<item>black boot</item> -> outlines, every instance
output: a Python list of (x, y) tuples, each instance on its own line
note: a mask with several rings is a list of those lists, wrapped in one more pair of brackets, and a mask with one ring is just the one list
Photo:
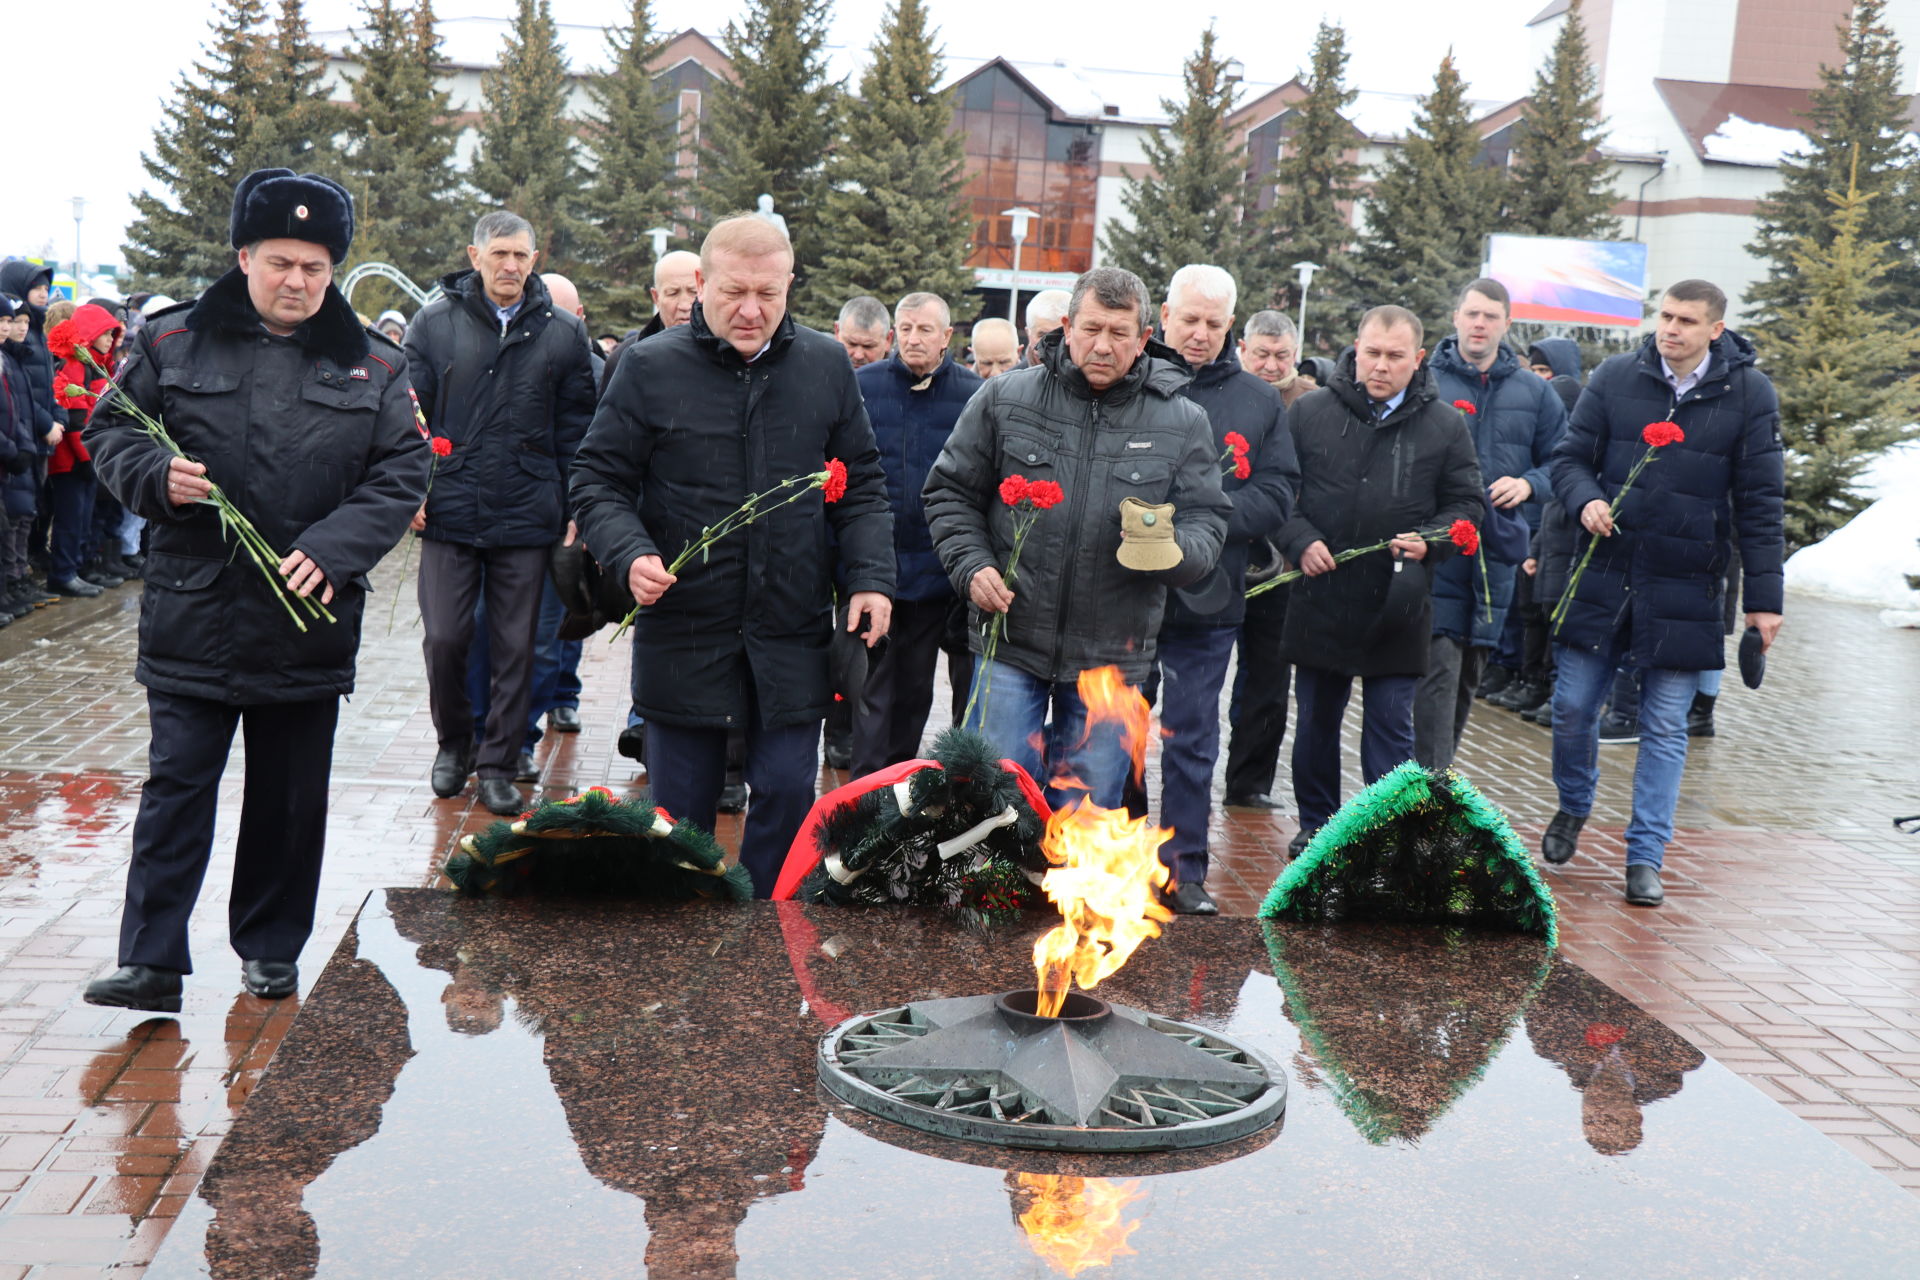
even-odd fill
[(1510, 687), (1516, 681), (1516, 674), (1512, 669), (1500, 664), (1495, 663), (1489, 665), (1475, 693), (1476, 698), (1488, 699)]
[(1624, 896), (1627, 903), (1638, 906), (1657, 907), (1664, 902), (1664, 894), (1659, 868), (1646, 864), (1629, 864), (1626, 868)]
[(1577, 840), (1586, 820), (1586, 815), (1574, 815), (1560, 809), (1550, 822), (1542, 838), (1541, 850), (1543, 858), (1550, 864), (1561, 865), (1569, 861), (1577, 850)]
[(89, 1004), (163, 1012), (177, 1012), (181, 1009), (182, 975), (177, 972), (141, 965), (126, 965), (109, 975), (90, 982), (84, 992), (84, 1000)]
[(1687, 733), (1689, 737), (1716, 737), (1713, 715), (1716, 701), (1716, 696), (1702, 693), (1696, 693), (1689, 711), (1687, 721)]

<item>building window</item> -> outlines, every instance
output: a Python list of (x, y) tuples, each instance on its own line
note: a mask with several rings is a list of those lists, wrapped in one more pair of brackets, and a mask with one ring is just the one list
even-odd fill
[(1098, 138), (1091, 125), (1053, 121), (1046, 105), (998, 65), (977, 73), (957, 89), (954, 128), (964, 135), (968, 179), (966, 193), (972, 211), (974, 245), (969, 266), (1006, 269), (1012, 266), (1011, 220), (1001, 215), (1008, 208), (1025, 205), (1041, 215), (1022, 250), (1021, 270), (1078, 274), (1092, 267), (1098, 172)]

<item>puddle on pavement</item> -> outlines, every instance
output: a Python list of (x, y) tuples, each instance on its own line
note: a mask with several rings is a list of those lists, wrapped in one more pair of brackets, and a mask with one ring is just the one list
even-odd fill
[(1284, 1064), (1292, 1083), (1283, 1125), (1215, 1150), (1145, 1156), (1061, 1156), (934, 1139), (839, 1106), (815, 1088), (813, 1046), (845, 1014), (1017, 985), (1036, 927), (970, 933), (929, 914), (772, 906), (661, 908), (459, 901), (427, 890), (395, 890), (371, 899), (147, 1275), (502, 1276), (577, 1274), (700, 1277), (1048, 1276), (1088, 1270), (1111, 1276), (1528, 1274), (1902, 1274), (1920, 1247), (1920, 1207), (1898, 1188), (1607, 988), (1529, 939), (1387, 927), (1263, 926), (1251, 920), (1184, 921), (1143, 948), (1098, 994), (1229, 1033)]

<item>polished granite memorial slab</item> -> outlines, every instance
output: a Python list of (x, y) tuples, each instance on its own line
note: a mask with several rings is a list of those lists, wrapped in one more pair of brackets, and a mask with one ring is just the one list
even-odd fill
[(1104, 1261), (1098, 1276), (1910, 1276), (1920, 1255), (1920, 1208), (1908, 1194), (1533, 938), (1392, 926), (1282, 926), (1243, 919), (1180, 919), (1097, 991), (1112, 1000), (1230, 1034), (1284, 1065), (1292, 1083), (1282, 1124), (1214, 1149), (1149, 1155), (1062, 1155), (941, 1140), (844, 1107), (816, 1085), (818, 1038), (849, 1015), (917, 1000), (1031, 986), (1031, 944), (1052, 918), (970, 929), (934, 912), (764, 904), (661, 906), (459, 899), (433, 890), (386, 890), (369, 898), (147, 1274), (150, 1280), (187, 1276), (855, 1278), (1073, 1275)]

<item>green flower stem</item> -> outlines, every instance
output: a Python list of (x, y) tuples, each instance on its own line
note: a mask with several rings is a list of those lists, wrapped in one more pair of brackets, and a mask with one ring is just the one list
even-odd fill
[[(974, 683), (960, 721), (963, 727), (971, 723), (976, 702), (980, 707), (980, 723), (974, 725), (975, 732), (983, 730), (986, 705), (990, 697), (992, 666), (999, 642), (1004, 630), (1006, 614), (1002, 612), (995, 614), (989, 625), (983, 644), (981, 679)], [(1007, 568), (1002, 580), (1004, 585), (1011, 588), (1016, 579), (1019, 560), (1026, 537), (1036, 523), (1040, 513), (1039, 508), (1028, 508), (1021, 513), (1025, 518), (1017, 517)]]
[[(1578, 584), (1590, 561), (1600, 539), (1598, 535), (1589, 534), (1586, 548), (1550, 616), (1553, 626), (1553, 634), (1557, 635), (1570, 609)], [(1657, 447), (1650, 447), (1635, 463), (1609, 505), (1609, 520), (1617, 522), (1625, 496), (1643, 470), (1657, 455)]]
[[(704, 529), (699, 537), (691, 541), (667, 568), (668, 575), (675, 576), (698, 554), (703, 560), (712, 546), (730, 534), (781, 507), (798, 500), (814, 489), (825, 487), (831, 474), (828, 470), (792, 477), (764, 492), (752, 495), (740, 506), (714, 525)], [(610, 644), (618, 640), (631, 626), (644, 607), (637, 604), (624, 618), (609, 640)], [(763, 509), (758, 504), (799, 485), (797, 491)]]
[[(1293, 569), (1284, 572), (1249, 589), (1246, 594), (1249, 600), (1280, 585), (1299, 580), (1306, 576), (1303, 569)], [(1336, 565), (1389, 548), (1395, 539), (1388, 539), (1369, 545), (1345, 550), (1333, 555)], [(1449, 529), (1418, 534), (1422, 540), (1430, 544), (1451, 541)]]

